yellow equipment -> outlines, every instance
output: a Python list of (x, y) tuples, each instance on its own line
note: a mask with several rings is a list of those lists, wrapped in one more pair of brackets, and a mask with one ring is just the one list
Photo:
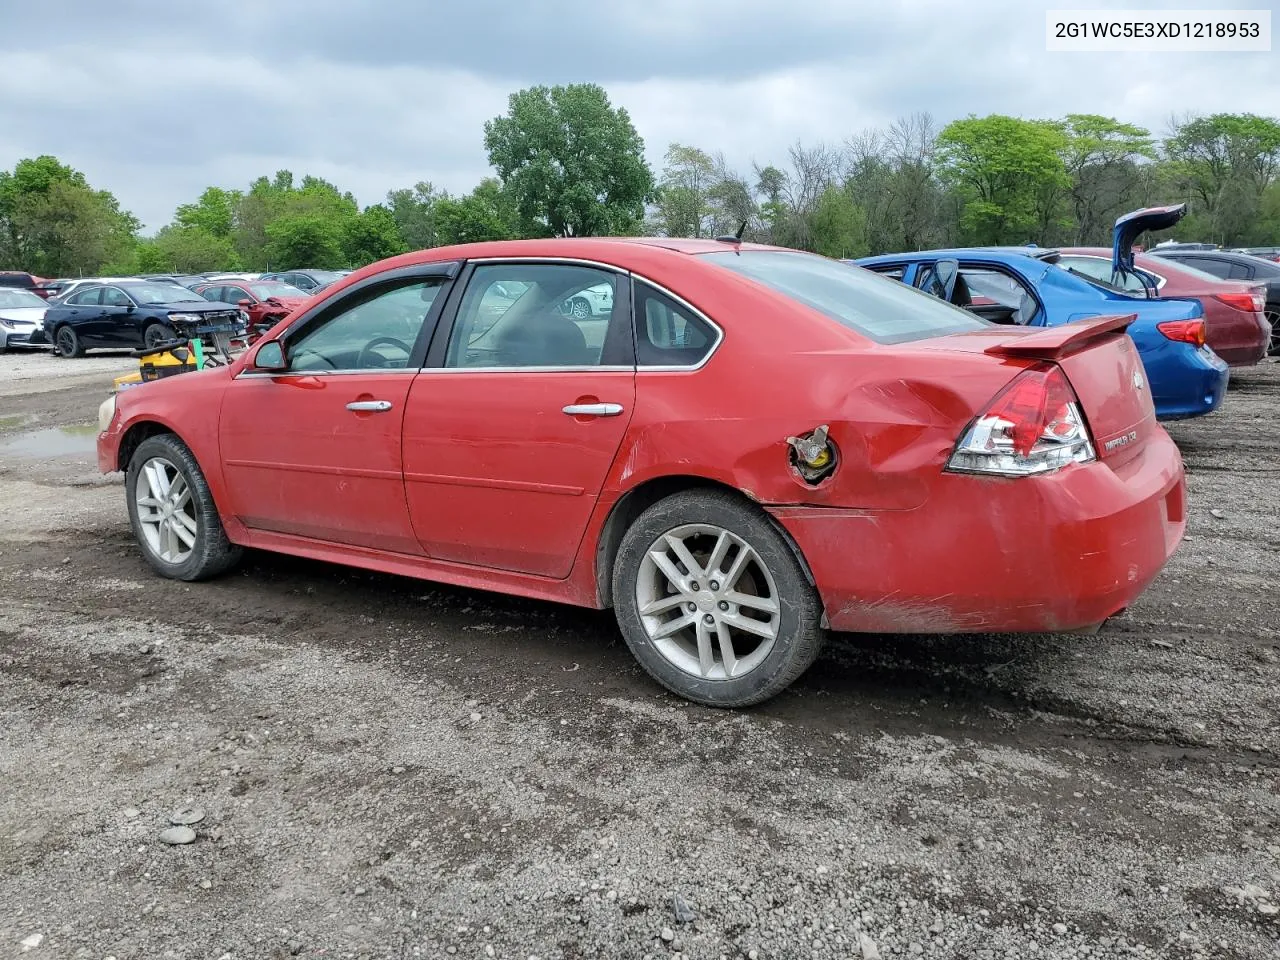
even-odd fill
[(113, 387), (116, 392), (174, 375), (194, 371), (200, 368), (200, 361), (185, 342), (180, 345), (171, 342), (150, 350), (142, 350), (134, 351), (134, 355), (139, 357), (139, 368), (137, 372), (115, 378)]

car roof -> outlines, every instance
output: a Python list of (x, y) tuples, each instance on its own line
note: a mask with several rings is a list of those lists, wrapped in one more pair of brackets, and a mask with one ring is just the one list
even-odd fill
[(1058, 249), (1031, 247), (972, 247), (968, 248), (949, 248), (912, 252), (889, 254), (860, 258), (853, 262), (861, 264), (892, 263), (914, 260), (964, 259), (972, 260), (976, 259), (1012, 265), (1025, 261), (1052, 263), (1060, 256)]

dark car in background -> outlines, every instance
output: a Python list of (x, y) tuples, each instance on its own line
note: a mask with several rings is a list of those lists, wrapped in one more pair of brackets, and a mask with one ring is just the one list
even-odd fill
[(1280, 263), (1249, 254), (1218, 250), (1207, 251), (1173, 250), (1161, 248), (1153, 251), (1157, 255), (1223, 279), (1249, 281), (1266, 287), (1264, 310), (1265, 317), (1271, 329), (1270, 355), (1280, 355)]
[(353, 271), (347, 270), (329, 270), (299, 269), (289, 271), (266, 273), (262, 274), (260, 280), (274, 280), (288, 284), (310, 295), (338, 281)]
[(209, 301), (198, 294), (172, 283), (141, 280), (123, 280), (81, 287), (64, 300), (50, 305), (45, 315), (44, 328), (57, 353), (64, 357), (81, 357), (87, 349), (152, 347), (170, 340), (236, 334), (243, 330), (241, 312), (234, 306)]
[(1280, 262), (1280, 246), (1272, 246), (1268, 247), (1250, 247), (1234, 248), (1231, 252), (1251, 255), (1266, 260)]

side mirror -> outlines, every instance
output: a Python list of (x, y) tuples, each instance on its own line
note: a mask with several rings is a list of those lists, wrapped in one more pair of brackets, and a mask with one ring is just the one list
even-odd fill
[(279, 341), (272, 340), (262, 344), (255, 355), (253, 363), (254, 369), (261, 371), (278, 372), (287, 370), (287, 363), (282, 345)]
[(242, 299), (237, 302), (237, 306), (244, 310), (248, 310), (252, 305), (252, 301), (246, 299)]

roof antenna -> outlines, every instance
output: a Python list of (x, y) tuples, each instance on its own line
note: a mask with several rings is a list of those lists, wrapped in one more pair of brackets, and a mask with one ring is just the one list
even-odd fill
[(743, 219), (736, 233), (732, 235), (722, 235), (715, 237), (716, 241), (738, 245), (742, 243), (744, 234), (748, 223), (747, 219)]

